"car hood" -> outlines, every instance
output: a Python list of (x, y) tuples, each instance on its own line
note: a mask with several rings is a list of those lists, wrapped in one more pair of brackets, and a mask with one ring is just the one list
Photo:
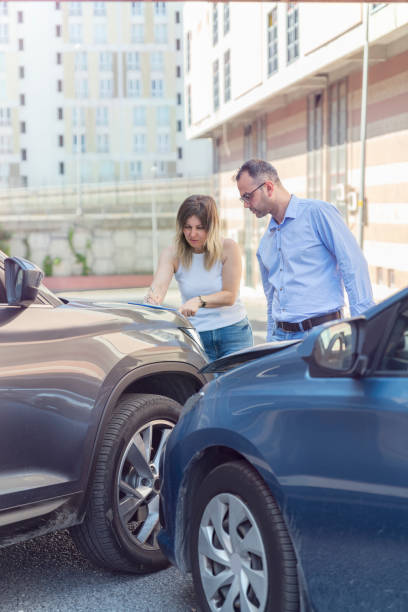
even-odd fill
[(243, 364), (271, 354), (275, 353), (295, 344), (302, 342), (302, 338), (297, 340), (292, 340), (266, 343), (247, 349), (235, 352), (225, 357), (220, 358), (208, 364), (200, 370), (203, 373), (225, 372), (230, 370)]

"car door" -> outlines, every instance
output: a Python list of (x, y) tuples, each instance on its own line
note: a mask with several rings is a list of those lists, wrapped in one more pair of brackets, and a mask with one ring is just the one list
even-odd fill
[[(317, 610), (327, 611), (408, 609), (408, 592), (405, 585), (408, 569), (408, 303), (403, 303), (383, 344), (382, 355), (375, 356), (377, 365), (371, 374), (360, 379), (350, 378), (311, 379), (308, 390), (311, 406), (299, 415), (297, 424), (300, 437), (298, 441), (292, 438), (292, 446), (302, 448), (301, 468), (285, 482), (291, 481), (289, 512), (299, 538), (298, 546), (303, 560), (303, 568), (313, 602)], [(374, 333), (375, 320), (367, 329), (367, 333)]]

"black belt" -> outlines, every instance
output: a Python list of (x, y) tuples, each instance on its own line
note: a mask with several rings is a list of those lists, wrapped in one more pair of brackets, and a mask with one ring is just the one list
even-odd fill
[(287, 322), (279, 321), (276, 322), (277, 327), (287, 332), (291, 332), (306, 331), (311, 329), (312, 327), (317, 326), (328, 321), (342, 318), (342, 314), (341, 311), (334, 312), (311, 318), (303, 320), (302, 322), (298, 323)]

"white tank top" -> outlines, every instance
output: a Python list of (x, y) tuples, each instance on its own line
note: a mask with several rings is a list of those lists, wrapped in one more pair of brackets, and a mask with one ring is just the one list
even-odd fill
[[(223, 266), (221, 261), (216, 262), (211, 269), (207, 270), (204, 265), (204, 253), (202, 254), (193, 254), (191, 268), (186, 268), (180, 263), (175, 275), (182, 298), (183, 303), (192, 298), (200, 295), (204, 296), (218, 292), (222, 290), (222, 270)], [(189, 318), (197, 331), (205, 331), (222, 328), (240, 321), (246, 316), (246, 311), (239, 297), (238, 297), (233, 305), (213, 308), (199, 308), (196, 315)]]

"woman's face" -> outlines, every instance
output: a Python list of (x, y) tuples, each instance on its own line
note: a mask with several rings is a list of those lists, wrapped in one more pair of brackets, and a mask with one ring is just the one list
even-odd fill
[(184, 225), (183, 230), (184, 236), (186, 240), (195, 253), (203, 253), (208, 233), (205, 229), (200, 220), (197, 216), (193, 215), (187, 219)]

